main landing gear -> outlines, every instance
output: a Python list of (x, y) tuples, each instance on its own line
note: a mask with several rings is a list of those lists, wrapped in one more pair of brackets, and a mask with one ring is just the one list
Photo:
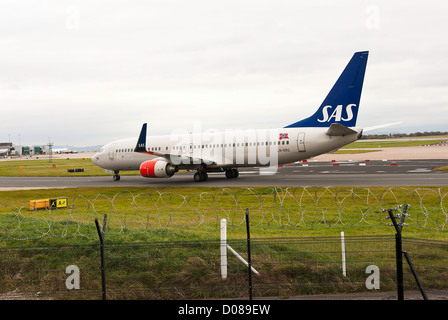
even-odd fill
[(114, 173), (113, 180), (115, 181), (119, 181), (120, 179), (119, 171), (117, 170), (115, 170)]
[(208, 174), (206, 172), (198, 171), (194, 174), (194, 181), (198, 182), (205, 181), (208, 179)]
[[(194, 175), (194, 181), (198, 182), (207, 181), (208, 177), (208, 176), (207, 172), (202, 171), (198, 170)], [(226, 169), (225, 174), (227, 179), (233, 179), (238, 177), (239, 175), (239, 171), (236, 169)]]
[(239, 176), (239, 171), (236, 169), (227, 169), (225, 173), (227, 179), (231, 179), (236, 178)]

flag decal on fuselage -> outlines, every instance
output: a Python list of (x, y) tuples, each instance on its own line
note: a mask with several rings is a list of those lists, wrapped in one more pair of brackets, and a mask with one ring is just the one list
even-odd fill
[(288, 133), (280, 133), (279, 136), (279, 140), (288, 139), (289, 139)]

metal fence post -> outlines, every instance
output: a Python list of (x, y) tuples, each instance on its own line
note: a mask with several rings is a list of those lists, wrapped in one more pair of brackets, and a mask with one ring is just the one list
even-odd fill
[(401, 232), (404, 220), (404, 214), (402, 214), (401, 219), (401, 223), (397, 223), (396, 218), (393, 213), (397, 209), (388, 209), (382, 211), (387, 211), (394, 227), (395, 227), (396, 233), (395, 238), (396, 260), (397, 285), (397, 290), (398, 300), (404, 300), (403, 279), (403, 273), (402, 254), (403, 256), (402, 249), (402, 241)]
[[(398, 300), (404, 300), (404, 296), (403, 273), (403, 261), (402, 238), (402, 229), (405, 224), (404, 223), (405, 218), (407, 215), (407, 208), (410, 206), (407, 204), (402, 205), (403, 209), (401, 213), (394, 217), (393, 211), (396, 211), (396, 209), (392, 209), (384, 210), (382, 211), (387, 211), (395, 229), (396, 229), (396, 233), (395, 237), (396, 241), (396, 256), (397, 278), (397, 288)], [(400, 222), (397, 222), (396, 218), (400, 218)]]
[(404, 293), (403, 274), (403, 263), (402, 254), (403, 256), (402, 247), (402, 240), (401, 233), (396, 233), (395, 240), (396, 238), (396, 257), (397, 279), (397, 290), (398, 300), (404, 300)]
[(403, 251), (404, 254), (409, 266), (410, 266), (412, 272), (415, 280), (424, 299), (424, 300), (428, 300), (428, 298), (424, 289), (421, 283), (417, 273), (414, 267), (411, 259), (409, 255), (406, 251)]
[(106, 288), (105, 271), (104, 250), (104, 241), (106, 222), (107, 218), (107, 214), (105, 214), (104, 217), (102, 231), (100, 228), (99, 223), (97, 218), (95, 218), (95, 223), (100, 241), (100, 246), (101, 266), (102, 288), (102, 299), (106, 301)]
[(250, 235), (249, 216), (249, 209), (247, 208), (245, 213), (246, 219), (247, 239), (248, 259), (248, 266), (249, 286), (249, 299), (252, 300), (252, 278), (251, 257)]

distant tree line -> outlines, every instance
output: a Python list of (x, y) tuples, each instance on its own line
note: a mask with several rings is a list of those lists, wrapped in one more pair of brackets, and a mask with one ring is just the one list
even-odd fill
[(381, 134), (377, 134), (363, 135), (361, 139), (378, 139), (395, 138), (416, 137), (435, 136), (439, 136), (448, 135), (448, 132), (434, 131), (429, 132), (425, 131), (426, 132), (405, 133), (399, 133)]

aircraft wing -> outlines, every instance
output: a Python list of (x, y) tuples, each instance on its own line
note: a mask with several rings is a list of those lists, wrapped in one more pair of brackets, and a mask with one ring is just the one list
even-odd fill
[(134, 152), (142, 153), (157, 156), (162, 157), (171, 162), (177, 163), (190, 164), (205, 164), (209, 165), (216, 164), (216, 162), (211, 160), (183, 155), (167, 153), (160, 152), (154, 151), (147, 151), (146, 146), (147, 125), (148, 124), (144, 123), (141, 130), (137, 144), (134, 150)]
[(164, 158), (169, 161), (174, 163), (191, 164), (202, 164), (213, 165), (217, 163), (211, 160), (183, 155), (174, 154), (157, 152), (158, 151), (144, 151), (146, 152), (139, 152), (160, 157)]

